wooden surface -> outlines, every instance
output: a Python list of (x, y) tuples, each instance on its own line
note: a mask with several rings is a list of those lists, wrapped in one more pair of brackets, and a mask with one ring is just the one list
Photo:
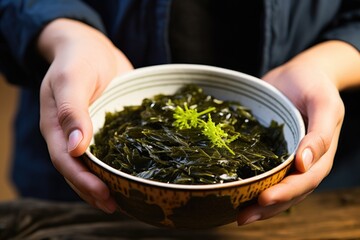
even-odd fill
[(198, 231), (191, 231), (156, 228), (128, 218), (119, 214), (107, 215), (82, 203), (54, 203), (31, 200), (19, 200), (0, 203), (0, 239), (75, 239), (79, 240), (86, 239), (192, 239), (219, 239), (223, 240), (230, 239), (360, 239), (360, 188), (333, 192), (313, 193), (305, 201), (294, 207), (291, 211), (279, 215), (271, 219), (254, 223), (246, 226), (237, 227), (236, 223), (217, 228)]

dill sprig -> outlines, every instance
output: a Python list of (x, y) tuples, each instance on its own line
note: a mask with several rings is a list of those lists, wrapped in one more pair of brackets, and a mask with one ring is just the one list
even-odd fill
[[(189, 109), (186, 102), (184, 104), (184, 109), (179, 106), (176, 107), (173, 116), (175, 120), (173, 125), (181, 130), (186, 129), (197, 128), (202, 129), (202, 133), (211, 141), (214, 146), (221, 148), (226, 148), (231, 154), (235, 155), (234, 151), (227, 145), (236, 139), (240, 134), (236, 134), (229, 139), (229, 134), (225, 132), (222, 128), (222, 124), (215, 124), (212, 120), (210, 113), (217, 109), (214, 107), (209, 108), (199, 113), (198, 113), (196, 108)], [(206, 122), (198, 117), (203, 115), (208, 113), (208, 118)]]
[(234, 151), (227, 144), (235, 140), (239, 135), (235, 135), (229, 139), (228, 140), (229, 134), (224, 131), (221, 127), (222, 126), (219, 122), (219, 124), (215, 124), (212, 120), (210, 114), (208, 114), (208, 118), (207, 122), (203, 121), (203, 125), (202, 126), (203, 128), (202, 133), (209, 138), (214, 145), (220, 148), (225, 147), (231, 154), (235, 155)]
[(176, 107), (175, 112), (172, 116), (177, 120), (172, 124), (176, 127), (180, 129), (180, 130), (185, 129), (197, 128), (200, 123), (201, 125), (201, 120), (199, 117), (208, 113), (215, 110), (215, 107), (212, 107), (205, 110), (199, 113), (198, 113), (196, 108), (192, 109), (189, 109), (186, 102), (184, 104), (184, 109), (179, 106)]

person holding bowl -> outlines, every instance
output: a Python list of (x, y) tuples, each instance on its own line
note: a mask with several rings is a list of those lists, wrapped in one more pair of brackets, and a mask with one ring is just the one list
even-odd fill
[[(360, 2), (353, 0), (336, 0), (331, 3), (319, 0), (289, 1), (225, 1), (187, 0), (159, 1), (135, 0), (112, 1), (42, 0), (0, 0), (0, 68), (10, 82), (20, 85), (22, 89), (19, 111), (16, 122), (16, 144), (13, 175), (20, 195), (59, 200), (77, 200), (64, 182), (63, 178), (80, 197), (90, 204), (110, 213), (115, 211), (116, 204), (106, 185), (94, 175), (77, 159), (88, 147), (92, 134), (91, 122), (87, 111), (89, 106), (102, 92), (113, 78), (139, 67), (169, 63), (198, 63), (223, 67), (247, 73), (259, 77), (273, 85), (286, 95), (301, 112), (307, 125), (307, 132), (298, 149), (295, 161), (296, 171), (279, 183), (261, 193), (256, 204), (240, 211), (237, 220), (240, 225), (272, 217), (298, 203), (318, 187), (332, 168), (345, 111), (339, 92), (360, 85)], [(49, 158), (60, 174), (56, 173), (50, 163)]]

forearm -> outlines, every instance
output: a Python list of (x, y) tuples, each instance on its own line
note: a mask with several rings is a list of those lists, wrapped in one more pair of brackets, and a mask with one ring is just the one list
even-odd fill
[(1, 37), (0, 44), (0, 48), (2, 48), (0, 63), (0, 68), (5, 68), (5, 72), (9, 81), (24, 86), (28, 86), (38, 88), (48, 67), (47, 63), (43, 59), (38, 53), (35, 42), (39, 34), (42, 30), (44, 26), (55, 19), (62, 18), (66, 18), (75, 19), (86, 23), (102, 31), (106, 31), (99, 15), (83, 1), (77, 0), (55, 0), (51, 1), (43, 0), (24, 0), (20, 1), (6, 0), (0, 0), (0, 33)]
[(305, 66), (321, 72), (328, 76), (329, 78), (335, 85), (339, 91), (356, 86), (360, 86), (360, 55), (359, 51), (349, 44), (341, 41), (332, 40), (321, 43), (312, 47), (298, 55), (284, 65), (287, 67)]

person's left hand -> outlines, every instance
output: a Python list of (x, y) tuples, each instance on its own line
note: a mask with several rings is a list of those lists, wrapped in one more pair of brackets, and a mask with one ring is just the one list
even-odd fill
[(259, 220), (270, 218), (298, 203), (314, 190), (327, 175), (331, 170), (345, 111), (344, 106), (339, 94), (338, 90), (331, 80), (331, 77), (318, 69), (304, 63), (305, 64), (286, 64), (275, 69), (266, 74), (263, 79), (277, 88), (288, 97), (299, 110), (302, 115), (307, 127), (307, 131), (306, 135), (301, 142), (296, 153), (295, 162), (296, 171), (285, 178), (278, 184), (262, 192), (258, 198), (257, 204), (248, 207), (239, 211), (237, 220), (239, 225), (247, 224)]

